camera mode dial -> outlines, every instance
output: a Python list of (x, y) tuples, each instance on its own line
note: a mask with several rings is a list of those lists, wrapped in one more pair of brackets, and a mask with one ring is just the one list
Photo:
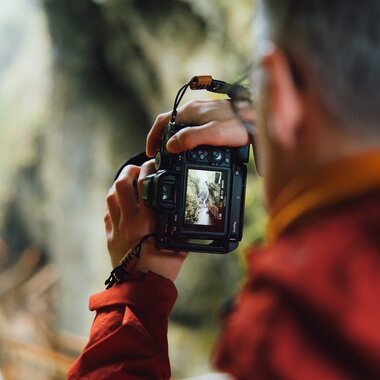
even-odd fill
[(223, 151), (219, 149), (214, 149), (208, 154), (208, 158), (211, 163), (220, 163), (224, 160), (224, 156), (225, 156)]
[(162, 170), (167, 169), (170, 163), (170, 159), (169, 155), (164, 152), (160, 151), (158, 151), (155, 157), (155, 169), (158, 170)]
[(161, 156), (160, 152), (157, 152), (156, 156), (155, 157), (155, 169), (158, 170), (160, 169), (161, 163)]

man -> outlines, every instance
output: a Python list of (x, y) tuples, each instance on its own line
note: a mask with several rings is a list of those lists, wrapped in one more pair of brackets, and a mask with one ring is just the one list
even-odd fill
[[(332, 0), (263, 0), (259, 7), (257, 23), (261, 32), (258, 43), (261, 78), (259, 86), (260, 98), (255, 112), (246, 110), (241, 116), (248, 122), (257, 117), (257, 140), (265, 185), (266, 201), (270, 217), (268, 228), (268, 246), (254, 250), (248, 259), (248, 281), (226, 321), (216, 351), (215, 359), (216, 367), (238, 379), (380, 379), (380, 305), (379, 301), (380, 279), (380, 67), (380, 2), (376, 0), (354, 1)], [(89, 305), (97, 314), (87, 347), (71, 368), (69, 378), (165, 379), (170, 377), (166, 337), (167, 319), (176, 297), (173, 283), (185, 258), (186, 253), (159, 252), (149, 239), (142, 244), (141, 256), (129, 280), (93, 297)], [(154, 231), (153, 212), (134, 200), (133, 182), (136, 178), (141, 189), (141, 180), (153, 170), (149, 163), (140, 167), (126, 167), (107, 197), (108, 211), (105, 218), (108, 245), (113, 267), (145, 235)], [(224, 100), (187, 103), (179, 112), (176, 120), (194, 126), (181, 131), (170, 140), (167, 148), (175, 154), (201, 144), (239, 146), (249, 143), (249, 137)], [(147, 155), (154, 156), (163, 128), (169, 120), (169, 113), (158, 116), (147, 139)]]

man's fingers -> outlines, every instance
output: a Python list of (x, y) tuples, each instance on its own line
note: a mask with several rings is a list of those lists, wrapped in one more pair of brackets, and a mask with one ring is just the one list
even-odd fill
[(158, 115), (147, 137), (146, 146), (146, 155), (149, 157), (153, 157), (157, 151), (159, 146), (160, 142), (164, 129), (169, 122), (171, 117), (171, 112), (169, 112)]
[(107, 235), (111, 233), (112, 232), (117, 233), (121, 214), (117, 195), (113, 190), (113, 188), (111, 188), (108, 194), (106, 199), (108, 211), (106, 214), (104, 219), (105, 223), (106, 231)]
[(247, 131), (244, 129), (239, 120), (231, 119), (230, 120), (215, 122), (214, 121), (204, 125), (196, 127), (188, 127), (181, 130), (170, 139), (167, 144), (167, 149), (172, 153), (179, 153), (196, 147), (200, 145), (222, 146), (237, 147), (243, 146), (249, 144), (249, 137)]
[[(177, 112), (176, 123), (199, 126), (210, 122), (214, 120), (217, 121), (221, 121), (231, 119), (234, 117), (229, 101), (225, 100), (193, 100), (180, 107)], [(171, 111), (163, 114), (158, 115), (147, 137), (146, 148), (146, 154), (150, 157), (154, 156), (158, 149), (163, 132), (171, 117)]]
[(118, 178), (114, 184), (120, 207), (121, 216), (124, 220), (127, 219), (127, 216), (137, 212), (138, 210), (138, 205), (136, 199), (136, 192), (133, 184), (137, 181), (140, 171), (140, 167), (132, 165), (128, 165), (123, 169)]
[(110, 214), (107, 209), (107, 211), (104, 217), (105, 228), (106, 232), (107, 239), (108, 241), (108, 237), (111, 237), (113, 233), (114, 230), (115, 232), (115, 229), (112, 222)]

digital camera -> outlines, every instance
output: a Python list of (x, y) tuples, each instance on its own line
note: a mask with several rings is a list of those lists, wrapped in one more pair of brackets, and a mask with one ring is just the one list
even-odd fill
[(155, 235), (157, 247), (165, 249), (211, 253), (227, 253), (237, 248), (242, 237), (247, 169), (246, 165), (249, 158), (249, 146), (238, 148), (203, 146), (178, 154), (172, 154), (167, 151), (166, 144), (170, 137), (187, 126), (171, 122), (166, 126), (155, 161), (157, 172), (146, 177), (143, 183), (142, 199), (145, 205), (157, 210), (157, 223)]

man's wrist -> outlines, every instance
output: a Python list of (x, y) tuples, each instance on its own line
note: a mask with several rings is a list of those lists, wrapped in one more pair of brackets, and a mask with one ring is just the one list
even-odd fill
[(106, 288), (107, 289), (111, 287), (116, 284), (119, 284), (123, 282), (129, 277), (131, 273), (135, 268), (139, 260), (140, 256), (141, 249), (144, 242), (150, 238), (153, 234), (149, 234), (142, 237), (140, 241), (131, 249), (126, 253), (117, 266), (115, 266), (110, 275), (105, 282)]
[(165, 250), (161, 250), (155, 247), (155, 243), (153, 239), (148, 239), (142, 246), (139, 260), (136, 265), (136, 269), (146, 273), (150, 271), (155, 273), (161, 276), (174, 282), (176, 279), (187, 255), (187, 253), (183, 252), (171, 251)]

